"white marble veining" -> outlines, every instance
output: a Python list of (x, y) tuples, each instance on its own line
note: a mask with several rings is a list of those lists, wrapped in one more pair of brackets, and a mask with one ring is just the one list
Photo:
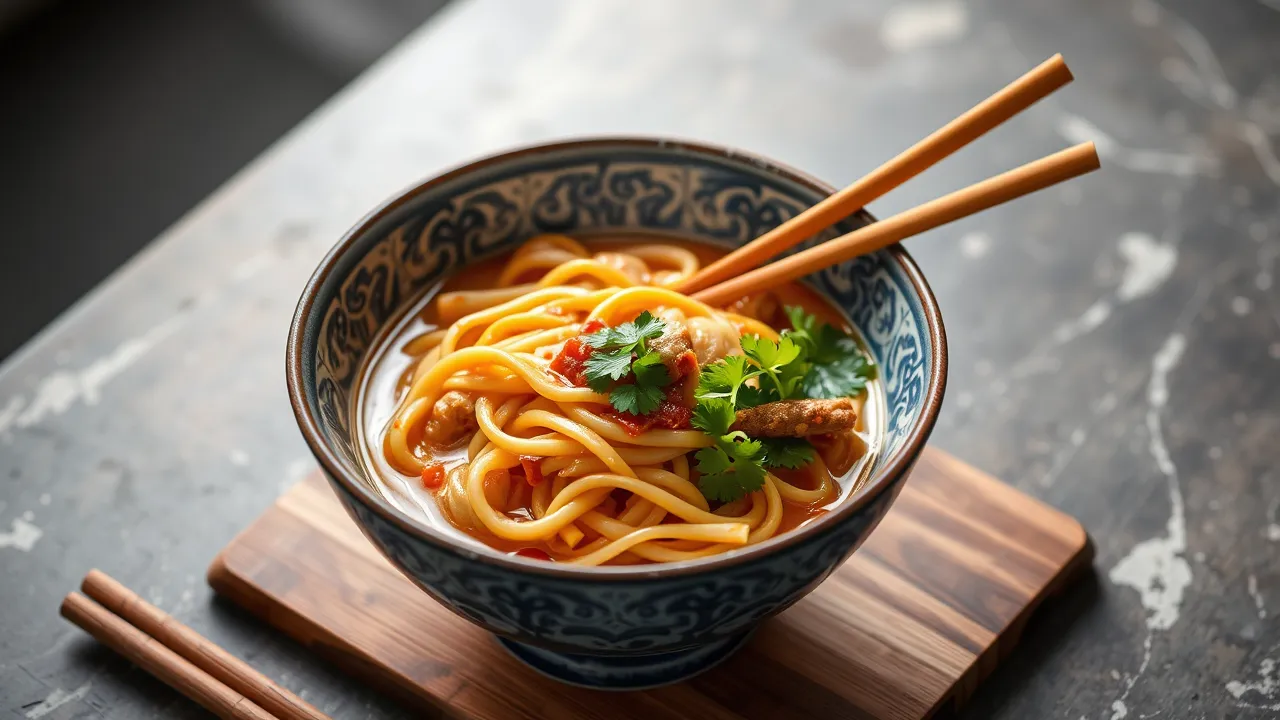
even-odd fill
[(965, 4), (956, 0), (926, 0), (895, 3), (885, 17), (880, 27), (880, 40), (890, 51), (901, 52), (943, 43), (962, 37), (968, 31), (969, 21), (968, 9)]
[(1226, 685), (1226, 690), (1231, 696), (1240, 701), (1242, 707), (1274, 711), (1280, 711), (1280, 702), (1273, 702), (1280, 700), (1280, 678), (1277, 674), (1277, 661), (1270, 657), (1261, 661), (1257, 673), (1257, 679), (1248, 681), (1231, 680)]
[(1187, 549), (1186, 510), (1176, 468), (1165, 442), (1161, 418), (1169, 400), (1169, 376), (1181, 360), (1186, 348), (1186, 336), (1176, 332), (1168, 337), (1153, 357), (1147, 396), (1146, 428), (1149, 435), (1149, 451), (1167, 484), (1170, 509), (1165, 535), (1139, 542), (1107, 574), (1113, 583), (1135, 589), (1146, 612), (1147, 634), (1143, 643), (1143, 655), (1138, 671), (1126, 681), (1124, 689), (1113, 705), (1113, 719), (1118, 720), (1127, 714), (1124, 703), (1139, 678), (1143, 676), (1151, 661), (1152, 641), (1155, 633), (1169, 630), (1178, 621), (1184, 594), (1194, 578), (1185, 556)]
[(105, 386), (147, 354), (153, 347), (176, 330), (184, 321), (185, 317), (178, 315), (157, 325), (142, 335), (123, 342), (111, 352), (94, 360), (79, 370), (56, 370), (36, 383), (34, 392), (29, 402), (20, 396), (10, 397), (0, 415), (0, 436), (5, 435), (10, 429), (32, 427), (49, 417), (62, 414), (80, 402), (89, 405), (97, 404)]
[(1172, 243), (1159, 241), (1150, 234), (1139, 232), (1129, 232), (1121, 236), (1117, 244), (1119, 253), (1126, 263), (1120, 285), (1115, 292), (1119, 302), (1127, 302), (1149, 295), (1162, 285), (1174, 272), (1178, 258), (1177, 247)]
[(1267, 610), (1264, 598), (1259, 590), (1257, 578), (1255, 574), (1249, 574), (1247, 580), (1247, 591), (1254, 602), (1257, 613), (1260, 620), (1265, 620), (1267, 616)]
[(1114, 298), (1106, 297), (1100, 298), (1090, 305), (1079, 315), (1056, 328), (1052, 336), (1054, 343), (1060, 345), (1092, 332), (1107, 322), (1112, 316), (1117, 307), (1152, 294), (1171, 277), (1177, 265), (1178, 253), (1176, 245), (1171, 242), (1161, 242), (1148, 233), (1132, 231), (1123, 234), (1117, 241), (1117, 252), (1125, 263), (1120, 282), (1114, 293)]
[(33, 518), (29, 512), (11, 521), (11, 530), (7, 532), (0, 532), (0, 549), (11, 548), (24, 552), (30, 552), (43, 535), (43, 530), (32, 522)]
[(1059, 326), (1053, 333), (1053, 339), (1056, 344), (1062, 344), (1087, 334), (1102, 326), (1112, 315), (1112, 303), (1105, 299), (1100, 299), (1088, 306), (1085, 311), (1075, 318)]
[(86, 682), (73, 690), (69, 691), (60, 688), (56, 688), (40, 702), (27, 710), (24, 716), (29, 720), (34, 720), (47, 716), (67, 704), (81, 700), (86, 697), (92, 688), (92, 682)]
[(1084, 117), (1069, 113), (1064, 113), (1058, 118), (1057, 133), (1070, 143), (1093, 142), (1097, 152), (1104, 165), (1115, 165), (1137, 173), (1151, 173), (1187, 177), (1211, 171), (1216, 167), (1216, 162), (1211, 158), (1189, 153), (1128, 147)]
[(1154, 631), (1166, 631), (1177, 622), (1184, 593), (1192, 580), (1191, 570), (1183, 556), (1186, 551), (1186, 520), (1184, 502), (1175, 467), (1164, 440), (1161, 415), (1168, 402), (1168, 376), (1181, 359), (1186, 347), (1186, 337), (1176, 332), (1168, 338), (1152, 359), (1152, 373), (1147, 393), (1148, 405), (1146, 424), (1149, 435), (1149, 449), (1160, 471), (1167, 480), (1170, 511), (1165, 536), (1149, 539), (1138, 544), (1112, 568), (1108, 576), (1116, 584), (1132, 587), (1140, 593), (1142, 603), (1148, 612), (1147, 627)]

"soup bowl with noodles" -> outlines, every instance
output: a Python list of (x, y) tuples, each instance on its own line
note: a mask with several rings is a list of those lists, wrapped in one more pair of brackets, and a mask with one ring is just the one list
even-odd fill
[[(708, 307), (676, 289), (701, 267), (792, 217), (833, 191), (822, 183), (756, 155), (685, 142), (631, 138), (607, 138), (539, 145), (488, 157), (425, 181), (386, 202), (349, 231), (325, 257), (304, 290), (289, 333), (287, 386), (300, 429), (348, 513), (388, 559), (432, 598), (491, 633), (518, 658), (558, 680), (597, 688), (628, 689), (674, 682), (710, 667), (740, 646), (760, 622), (802, 598), (855, 551), (891, 506), (931, 432), (943, 397), (947, 354), (940, 312), (924, 277), (905, 250), (894, 246), (719, 308)], [(802, 248), (874, 221), (861, 211), (803, 244)]]

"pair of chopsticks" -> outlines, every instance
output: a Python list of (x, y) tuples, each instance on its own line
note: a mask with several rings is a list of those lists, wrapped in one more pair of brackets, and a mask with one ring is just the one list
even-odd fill
[(114, 579), (97, 570), (91, 570), (80, 585), (84, 595), (74, 592), (67, 595), (59, 610), (63, 616), (152, 675), (220, 717), (257, 720), (329, 720), (326, 715), (169, 615), (147, 602)]
[(1060, 54), (1054, 56), (864, 177), (686, 279), (675, 289), (710, 305), (723, 305), (751, 293), (769, 289), (832, 265), (885, 247), (901, 240), (1099, 168), (1099, 161), (1093, 144), (1085, 142), (766, 265), (771, 258), (832, 225), (930, 167), (1071, 81), (1072, 76)]

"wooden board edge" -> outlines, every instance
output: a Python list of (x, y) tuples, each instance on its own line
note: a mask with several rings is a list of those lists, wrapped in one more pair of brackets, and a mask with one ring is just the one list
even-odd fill
[(234, 540), (223, 549), (219, 551), (206, 570), (206, 582), (217, 595), (224, 595), (222, 588), (229, 588), (233, 581), (233, 575), (226, 561), (226, 550), (236, 541)]
[[(436, 704), (422, 695), (411, 692), (386, 675), (386, 669), (368, 660), (348, 642), (297, 612), (282, 602), (269, 602), (252, 582), (235, 570), (224, 549), (217, 554), (206, 572), (207, 582), (217, 595), (246, 611), (273, 630), (281, 632), (300, 644), (317, 657), (351, 678), (397, 700), (407, 708), (429, 713), (430, 718), (452, 717), (450, 708)], [(309, 628), (307, 632), (299, 631), (302, 627)]]
[(1002, 494), (1012, 493), (1020, 504), (1036, 509), (1044, 514), (1046, 523), (1036, 523), (1036, 527), (1070, 527), (1069, 535), (1057, 538), (1067, 546), (1076, 548), (1089, 541), (1086, 531), (1076, 518), (1043, 500), (966, 461), (954, 454), (930, 444), (922, 453), (919, 462), (934, 465), (941, 474), (954, 476), (962, 474), (970, 481), (977, 481), (976, 484), (999, 487)]
[(1091, 570), (1095, 552), (1094, 543), (1084, 528), (1075, 518), (1058, 511), (1078, 532), (1078, 542), (1074, 544), (1075, 550), (1070, 558), (1034, 598), (1030, 600), (1010, 622), (995, 635), (995, 641), (980, 655), (932, 710), (927, 717), (931, 717), (944, 709), (954, 713), (962, 709), (979, 688), (1016, 649), (1026, 628), (1046, 602), (1062, 594), (1081, 577)]

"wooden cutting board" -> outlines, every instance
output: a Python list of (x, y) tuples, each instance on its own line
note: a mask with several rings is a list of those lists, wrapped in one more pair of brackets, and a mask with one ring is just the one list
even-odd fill
[(210, 568), (208, 579), (213, 588), (345, 669), (438, 715), (465, 718), (780, 718), (924, 718), (967, 699), (1017, 641), (1034, 608), (1087, 568), (1092, 556), (1090, 541), (1077, 521), (938, 450), (927, 449), (888, 516), (858, 552), (812, 594), (764, 625), (750, 642), (727, 662), (684, 683), (646, 691), (621, 693), (580, 689), (549, 680), (515, 660), (490, 635), (439, 606), (393, 568), (361, 534), (318, 475), (295, 486), (221, 552)]

